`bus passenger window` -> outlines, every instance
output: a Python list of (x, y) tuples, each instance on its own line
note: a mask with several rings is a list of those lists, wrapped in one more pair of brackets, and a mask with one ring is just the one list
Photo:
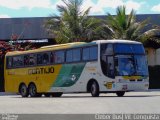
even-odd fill
[(54, 52), (51, 52), (50, 55), (50, 61), (51, 63), (55, 63), (55, 57), (56, 57)]
[(24, 58), (24, 62), (25, 66), (34, 65), (36, 64), (36, 55), (32, 54), (28, 55), (25, 55)]
[(113, 55), (113, 44), (102, 44), (101, 47), (101, 55)]
[(49, 64), (49, 55), (46, 53), (44, 53), (43, 56), (43, 64)]
[(72, 62), (72, 50), (68, 50), (66, 53), (66, 62)]
[(43, 58), (42, 54), (37, 54), (37, 64), (42, 64), (43, 62)]
[(36, 55), (32, 54), (30, 54), (29, 57), (29, 65), (35, 65), (36, 63)]
[(72, 55), (73, 58), (74, 63), (75, 62), (80, 61), (81, 58), (80, 49), (77, 49), (73, 50), (73, 57)]
[(94, 60), (98, 58), (98, 48), (96, 47), (91, 47), (90, 50), (90, 60)]
[(45, 64), (49, 64), (49, 54), (47, 53), (41, 53), (37, 54), (37, 64), (40, 65)]
[(83, 52), (82, 59), (85, 60), (89, 60), (89, 48), (83, 48)]
[(58, 51), (56, 52), (55, 53), (55, 57), (56, 55), (55, 59), (55, 63), (63, 63), (64, 61), (64, 51)]
[(7, 68), (11, 68), (13, 64), (12, 63), (12, 57), (8, 57), (10, 58), (7, 58)]
[(25, 55), (24, 58), (24, 65), (27, 66), (29, 65), (29, 55)]
[(98, 48), (95, 46), (91, 46), (93, 47), (83, 48), (83, 51), (82, 60), (96, 60), (98, 57)]
[(14, 57), (13, 58), (13, 66), (16, 67), (22, 67), (23, 65), (23, 56), (16, 56)]

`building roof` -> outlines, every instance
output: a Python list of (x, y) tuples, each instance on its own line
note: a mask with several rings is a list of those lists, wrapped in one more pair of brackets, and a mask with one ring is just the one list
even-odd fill
[(47, 32), (45, 30), (43, 26), (46, 19), (47, 21), (47, 18), (43, 17), (36, 17), (34, 18), (0, 18), (0, 40), (9, 40), (13, 37), (15, 37), (19, 36), (19, 39), (40, 39), (53, 38), (53, 36), (49, 36)]
[[(48, 19), (50, 18), (48, 17), (33, 17), (31, 18), (0, 18), (0, 40), (9, 40), (13, 37), (15, 37), (19, 36), (19, 39), (51, 39), (55, 37), (56, 36), (50, 36), (45, 30), (43, 26), (44, 26), (44, 22)], [(149, 24), (147, 27), (145, 27), (143, 31), (145, 31), (151, 29), (153, 25), (157, 25), (160, 26), (160, 14), (139, 14), (141, 15), (136, 15), (137, 21), (141, 21), (146, 19), (148, 18), (150, 19)], [(95, 17), (104, 19), (108, 16), (93, 16)]]

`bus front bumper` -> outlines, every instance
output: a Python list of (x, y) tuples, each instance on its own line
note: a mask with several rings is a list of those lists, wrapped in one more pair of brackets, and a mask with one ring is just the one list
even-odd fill
[(134, 83), (130, 82), (128, 83), (108, 83), (105, 85), (107, 89), (107, 91), (144, 91), (148, 90), (149, 86), (149, 82), (132, 82)]

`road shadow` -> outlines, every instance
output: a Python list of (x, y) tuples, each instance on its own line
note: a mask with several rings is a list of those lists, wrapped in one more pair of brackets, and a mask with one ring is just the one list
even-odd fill
[(63, 95), (65, 96), (62, 95), (61, 97), (44, 97), (46, 96), (38, 97), (25, 97), (23, 98), (19, 95), (13, 95), (8, 97), (15, 98), (30, 99), (36, 98), (37, 99), (51, 99), (55, 98), (56, 99), (71, 98), (94, 98), (92, 99), (97, 98), (132, 98), (130, 97), (134, 98), (138, 98), (151, 97), (156, 97), (160, 96), (160, 95), (125, 95), (127, 96), (124, 95), (123, 97), (119, 97), (115, 95), (114, 97), (114, 95), (112, 96), (108, 94), (108, 95), (107, 97), (107, 93), (106, 95), (101, 95), (98, 97), (93, 97), (90, 95), (86, 96), (82, 95), (71, 95), (67, 96)]

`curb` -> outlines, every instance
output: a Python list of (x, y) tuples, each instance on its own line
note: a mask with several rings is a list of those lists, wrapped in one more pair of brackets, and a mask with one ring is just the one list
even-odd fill
[(11, 95), (18, 95), (15, 93), (10, 93), (4, 92), (0, 92), (0, 96), (4, 96)]
[(148, 89), (149, 92), (156, 91), (160, 91), (160, 89)]

